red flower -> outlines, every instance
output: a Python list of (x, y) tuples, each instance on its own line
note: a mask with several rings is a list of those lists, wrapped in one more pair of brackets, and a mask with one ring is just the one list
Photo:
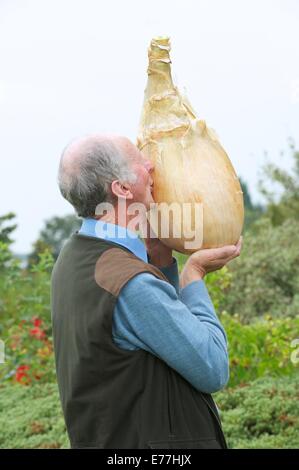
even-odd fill
[(27, 365), (22, 365), (18, 367), (15, 374), (15, 378), (17, 382), (24, 384), (28, 384), (30, 380), (28, 375), (26, 371), (27, 371), (31, 368)]
[(33, 323), (35, 327), (40, 327), (42, 323), (42, 320), (36, 317), (35, 316), (32, 320)]
[(30, 334), (31, 336), (35, 336), (36, 338), (41, 340), (42, 339), (45, 337), (45, 333), (42, 329), (37, 326), (36, 327), (30, 330)]

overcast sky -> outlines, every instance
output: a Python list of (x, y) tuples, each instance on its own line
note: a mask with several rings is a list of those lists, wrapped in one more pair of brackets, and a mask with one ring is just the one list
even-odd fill
[[(135, 142), (146, 80), (147, 50), (151, 38), (156, 35), (170, 35), (172, 46), (173, 77), (179, 88), (185, 88), (189, 99), (201, 119), (205, 119), (210, 127), (215, 129), (238, 174), (247, 181), (254, 201), (260, 200), (256, 185), (259, 172), (265, 160), (264, 152), (268, 151), (269, 159), (289, 169), (291, 161), (288, 151), (287, 138), (292, 135), (299, 147), (299, 1), (293, 0), (93, 0), (0, 0), (0, 153), (1, 157), (0, 190), (0, 215), (10, 211), (16, 212), (19, 226), (15, 236), (17, 240), (13, 247), (16, 252), (28, 252), (46, 218), (72, 213), (72, 207), (60, 196), (56, 181), (58, 163), (62, 149), (72, 138), (94, 132), (105, 132), (125, 135)], [(280, 155), (280, 150), (286, 150), (285, 156)]]

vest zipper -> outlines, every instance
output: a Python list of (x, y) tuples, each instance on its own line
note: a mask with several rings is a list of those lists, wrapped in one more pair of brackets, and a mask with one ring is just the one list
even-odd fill
[(202, 397), (210, 410), (215, 418), (219, 427), (220, 435), (220, 436), (222, 443), (226, 449), (228, 448), (227, 445), (225, 437), (223, 432), (221, 423), (217, 415), (211, 405), (208, 401), (204, 396), (205, 395), (201, 394)]

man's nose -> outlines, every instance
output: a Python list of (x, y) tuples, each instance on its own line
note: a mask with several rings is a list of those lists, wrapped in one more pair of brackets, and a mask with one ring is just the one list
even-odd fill
[(146, 168), (149, 173), (150, 173), (154, 170), (154, 166), (152, 162), (150, 160), (146, 160), (145, 165)]

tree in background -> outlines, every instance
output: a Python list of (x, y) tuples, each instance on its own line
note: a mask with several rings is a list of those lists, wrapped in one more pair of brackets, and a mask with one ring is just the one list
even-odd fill
[(239, 179), (243, 193), (244, 203), (245, 214), (244, 227), (244, 231), (247, 231), (253, 224), (256, 220), (260, 218), (263, 213), (264, 213), (265, 209), (262, 205), (253, 203), (251, 197), (247, 183), (240, 177)]
[(33, 243), (33, 249), (28, 258), (28, 266), (33, 266), (39, 258), (38, 254), (49, 248), (55, 260), (57, 258), (64, 243), (70, 236), (73, 233), (81, 227), (81, 220), (75, 215), (71, 214), (63, 217), (56, 216), (46, 220), (44, 228), (41, 230), (37, 240)]
[(2, 216), (0, 216), (0, 242), (2, 242), (8, 245), (9, 245), (15, 241), (11, 239), (10, 236), (15, 229), (17, 228), (17, 224), (12, 224), (11, 226), (10, 222), (16, 217), (15, 213), (11, 212), (8, 213)]
[(27, 261), (27, 267), (30, 268), (37, 264), (38, 263), (40, 258), (40, 254), (46, 252), (48, 249), (52, 254), (53, 252), (52, 247), (40, 239), (37, 239), (32, 245), (33, 250), (32, 251), (29, 255)]
[[(1, 293), (1, 288), (6, 285), (6, 281), (3, 282), (1, 278), (5, 272), (9, 269), (11, 274), (11, 279), (13, 280), (15, 274), (18, 270), (18, 266), (19, 262), (13, 255), (9, 246), (15, 241), (11, 239), (11, 235), (13, 231), (17, 228), (17, 224), (11, 224), (11, 221), (17, 216), (12, 212), (10, 212), (0, 217), (0, 319), (1, 317), (1, 307), (3, 304), (3, 300), (4, 296)], [(0, 334), (1, 332), (1, 324), (0, 326)]]
[[(289, 138), (289, 148), (294, 161), (292, 170), (289, 172), (280, 168), (272, 163), (268, 163), (263, 169), (263, 180), (260, 180), (259, 185), (260, 192), (263, 194), (267, 202), (266, 216), (269, 217), (273, 226), (278, 226), (288, 219), (294, 219), (299, 221), (299, 151), (295, 149), (295, 144), (293, 140)], [(271, 184), (271, 186), (278, 184), (282, 188), (283, 192), (278, 202), (274, 191), (267, 188), (267, 182)]]

